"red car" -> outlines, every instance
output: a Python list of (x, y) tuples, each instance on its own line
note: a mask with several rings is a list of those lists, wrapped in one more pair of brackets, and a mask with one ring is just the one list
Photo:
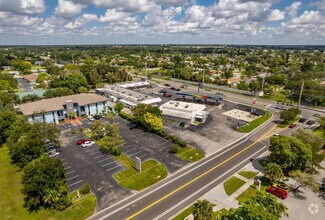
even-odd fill
[(163, 97), (170, 98), (168, 97), (172, 97), (172, 95), (167, 93), (164, 93)]
[(289, 128), (295, 128), (296, 126), (296, 124), (291, 124), (290, 123)]
[(77, 141), (77, 145), (81, 145), (85, 143), (86, 142), (91, 141), (88, 139), (84, 139)]
[(278, 197), (278, 198), (285, 199), (287, 198), (287, 192), (286, 192), (283, 190), (279, 188), (272, 186), (271, 186), (267, 188), (266, 191)]

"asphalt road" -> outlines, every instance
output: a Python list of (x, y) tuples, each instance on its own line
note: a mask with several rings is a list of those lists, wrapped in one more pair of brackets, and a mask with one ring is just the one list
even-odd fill
[(253, 158), (255, 158), (267, 150), (268, 140), (259, 140), (259, 138), (269, 131), (274, 126), (273, 121), (261, 127), (251, 135), (238, 141), (232, 145), (195, 164), (195, 166), (191, 166), (184, 169), (174, 175), (150, 188), (140, 192), (124, 200), (119, 203), (100, 212), (88, 219), (139, 219), (143, 220), (148, 219), (167, 219), (195, 201), (198, 198), (239, 170)]

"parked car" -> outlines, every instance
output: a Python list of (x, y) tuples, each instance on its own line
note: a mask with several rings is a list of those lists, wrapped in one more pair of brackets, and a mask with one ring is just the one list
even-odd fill
[(290, 123), (289, 128), (295, 128), (296, 126), (296, 124), (291, 124)]
[(315, 124), (315, 121), (313, 120), (309, 120), (305, 123), (308, 125), (312, 125)]
[(48, 155), (50, 157), (56, 157), (60, 155), (61, 154), (57, 151), (53, 152), (49, 152)]
[(177, 92), (181, 91), (181, 89), (177, 88), (176, 89)]
[(266, 192), (270, 193), (282, 199), (286, 199), (287, 197), (287, 192), (286, 192), (283, 190), (282, 189), (271, 186), (269, 186), (266, 190)]
[(280, 134), (277, 133), (273, 134), (273, 136), (280, 136), (278, 135)]
[(105, 118), (106, 117), (104, 113), (100, 113), (98, 114), (101, 118)]
[(77, 145), (81, 145), (85, 143), (86, 142), (91, 141), (88, 139), (82, 139), (78, 141), (77, 140)]
[(317, 113), (313, 114), (314, 117), (321, 117), (321, 115)]
[(276, 183), (275, 183), (271, 186), (281, 189), (287, 193), (288, 193), (289, 189), (288, 185), (284, 183), (280, 182)]
[(175, 87), (171, 87), (172, 90), (176, 90), (176, 88)]
[(162, 93), (163, 94), (168, 92), (165, 90), (160, 90), (159, 93), (161, 94)]
[(83, 148), (94, 145), (96, 143), (93, 141), (89, 141), (85, 142), (81, 145), (82, 147)]
[(167, 83), (165, 83), (164, 86), (170, 87), (171, 85)]
[(167, 93), (164, 93), (163, 97), (170, 98), (168, 97), (172, 97), (172, 95)]
[(140, 127), (139, 126), (139, 125), (132, 123), (130, 124), (129, 125), (130, 130), (132, 130)]
[(97, 120), (99, 120), (101, 117), (99, 115), (95, 115), (93, 118)]
[(89, 121), (94, 121), (95, 120), (93, 116), (89, 115), (88, 118)]
[(304, 123), (308, 120), (305, 118), (300, 118), (299, 121), (300, 123)]

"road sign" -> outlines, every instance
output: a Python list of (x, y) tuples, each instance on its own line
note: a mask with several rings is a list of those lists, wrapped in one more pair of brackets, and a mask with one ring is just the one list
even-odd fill
[(137, 157), (135, 157), (136, 167), (136, 168), (140, 173), (141, 171), (141, 159)]

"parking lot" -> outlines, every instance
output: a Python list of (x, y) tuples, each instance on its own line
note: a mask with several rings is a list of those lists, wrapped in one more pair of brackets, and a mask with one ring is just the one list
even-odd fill
[(123, 166), (111, 156), (101, 150), (96, 144), (83, 148), (75, 143), (79, 140), (87, 137), (84, 134), (80, 132), (72, 136), (68, 136), (68, 131), (62, 133), (61, 138), (62, 143), (60, 159), (62, 160), (64, 166), (67, 170), (66, 176), (67, 180), (67, 184), (70, 192), (80, 188), (83, 182), (86, 182), (90, 184), (92, 192), (97, 196), (97, 208), (100, 210), (105, 207), (112, 204), (118, 200), (123, 198), (131, 193), (130, 190), (121, 187), (112, 176), (113, 175), (124, 170)]
[[(120, 163), (107, 153), (103, 152), (101, 148), (95, 144), (84, 148), (75, 143), (79, 140), (87, 138), (83, 133), (78, 130), (81, 128), (89, 128), (92, 122), (87, 119), (82, 119), (78, 125), (69, 123), (59, 124), (58, 127), (61, 131), (61, 139), (62, 145), (60, 158), (67, 171), (66, 175), (69, 192), (74, 191), (81, 187), (82, 183), (86, 182), (90, 184), (92, 192), (94, 192), (97, 198), (97, 207), (99, 211), (104, 207), (108, 206), (132, 193), (130, 190), (121, 187), (112, 176), (116, 173), (123, 171), (124, 167)], [(129, 126), (129, 122), (117, 116), (115, 121), (119, 127), (119, 132), (125, 141), (125, 145), (121, 150), (132, 159), (137, 157), (144, 161), (152, 158), (166, 165), (168, 172), (172, 173), (188, 163), (169, 153), (169, 148), (173, 143), (159, 136), (138, 128), (131, 130)], [(107, 122), (107, 118), (102, 118), (100, 121)], [(75, 132), (71, 133), (72, 127)]]

